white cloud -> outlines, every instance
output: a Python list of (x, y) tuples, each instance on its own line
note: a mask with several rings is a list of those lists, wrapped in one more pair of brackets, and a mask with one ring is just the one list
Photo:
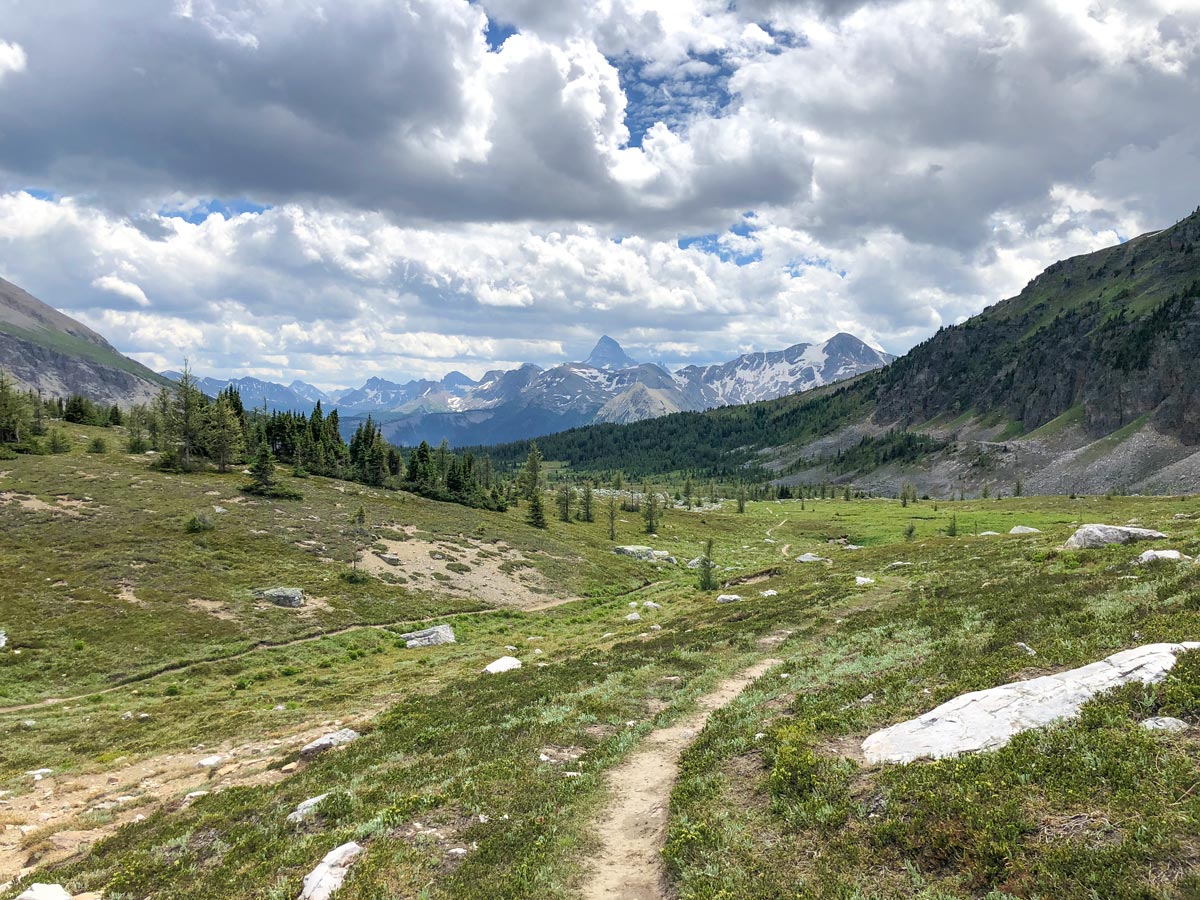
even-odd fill
[(25, 71), (27, 64), (27, 56), (21, 45), (17, 43), (0, 40), (0, 80), (10, 73)]
[(125, 280), (113, 274), (96, 277), (90, 284), (93, 288), (123, 297), (132, 301), (141, 307), (149, 307), (151, 303), (141, 288), (136, 284)]

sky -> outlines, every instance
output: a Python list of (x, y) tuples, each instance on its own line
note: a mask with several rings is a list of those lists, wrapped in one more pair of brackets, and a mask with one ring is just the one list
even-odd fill
[(119, 349), (160, 371), (188, 361), (199, 374), (354, 386), (375, 375), (395, 380), (582, 359), (601, 333), (615, 336), (632, 356), (673, 365), (710, 362), (848, 331), (894, 354), (1016, 292), (1050, 263), (1172, 224), (1200, 203), (1200, 0), (477, 0), (0, 0), (0, 274), (103, 333)]

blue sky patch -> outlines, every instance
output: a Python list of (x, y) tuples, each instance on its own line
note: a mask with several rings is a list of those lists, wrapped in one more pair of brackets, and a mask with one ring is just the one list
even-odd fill
[[(677, 242), (680, 249), (694, 248), (702, 252), (716, 256), (724, 262), (732, 262), (739, 267), (762, 260), (762, 251), (759, 246), (749, 253), (741, 253), (736, 251), (727, 243), (722, 242), (722, 233), (711, 233), (709, 234), (680, 237)], [(750, 220), (754, 217), (752, 213), (747, 213), (743, 220), (730, 227), (726, 233), (746, 237), (756, 229)]]
[(159, 215), (165, 217), (173, 217), (182, 219), (192, 224), (198, 224), (204, 221), (212, 214), (218, 214), (227, 219), (246, 213), (259, 214), (273, 208), (269, 205), (259, 204), (242, 198), (226, 201), (215, 198), (187, 209), (160, 210)]
[(627, 97), (625, 124), (630, 133), (628, 147), (640, 147), (647, 130), (660, 121), (673, 130), (681, 129), (694, 116), (717, 116), (731, 104), (732, 97), (728, 89), (728, 82), (734, 70), (718, 52), (690, 56), (691, 66), (687, 74), (647, 75), (645, 61), (632, 56), (609, 58), (609, 62), (618, 70), (621, 86)]

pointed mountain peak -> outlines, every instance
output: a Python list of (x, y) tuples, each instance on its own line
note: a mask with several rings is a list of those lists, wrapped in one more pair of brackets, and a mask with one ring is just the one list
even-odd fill
[(588, 357), (583, 364), (595, 368), (611, 370), (618, 370), (637, 366), (638, 362), (627, 355), (616, 341), (605, 334), (599, 340)]

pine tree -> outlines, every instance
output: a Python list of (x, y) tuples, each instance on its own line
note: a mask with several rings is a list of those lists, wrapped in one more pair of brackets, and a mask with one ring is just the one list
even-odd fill
[(204, 426), (204, 410), (205, 402), (203, 394), (199, 391), (187, 361), (185, 359), (182, 373), (175, 387), (175, 394), (170, 413), (170, 434), (179, 447), (180, 463), (185, 470), (191, 468), (193, 455), (198, 449), (202, 441)]
[(276, 486), (275, 473), (275, 459), (268, 445), (264, 439), (260, 444), (250, 470), (255, 486), (265, 493), (269, 491)]
[(657, 533), (658, 518), (657, 495), (650, 491), (646, 491), (645, 505), (643, 511), (643, 515), (645, 522), (645, 529), (646, 533), (652, 535)]
[(542, 477), (541, 473), (543, 458), (536, 442), (531, 442), (528, 456), (523, 470), (519, 479), (521, 498), (532, 501), (534, 496), (540, 494)]
[[(240, 424), (226, 397), (222, 393), (208, 409), (207, 436), (207, 449), (212, 459), (217, 463), (218, 471), (222, 473), (227, 472), (230, 463), (240, 455), (243, 449), (243, 437)], [(133, 415), (129, 417), (132, 424)]]
[(527, 523), (535, 528), (546, 529), (547, 525), (541, 493), (537, 492), (528, 498), (528, 507), (526, 519)]
[(741, 514), (745, 513), (746, 505), (746, 490), (743, 484), (739, 484), (737, 494), (737, 512)]
[(606, 515), (608, 526), (608, 536), (610, 541), (616, 541), (617, 504), (615, 492), (608, 495), (606, 506)]
[(593, 501), (594, 502), (592, 485), (590, 480), (585, 482), (581, 496), (579, 515), (584, 522), (590, 523), (594, 521)]
[(6, 371), (0, 368), (0, 443), (19, 443), (31, 425), (32, 417), (27, 400), (16, 388), (15, 384)]
[(573, 489), (569, 483), (564, 482), (559, 488), (556, 494), (556, 502), (560, 520), (564, 522), (570, 522), (571, 518), (571, 510)]

